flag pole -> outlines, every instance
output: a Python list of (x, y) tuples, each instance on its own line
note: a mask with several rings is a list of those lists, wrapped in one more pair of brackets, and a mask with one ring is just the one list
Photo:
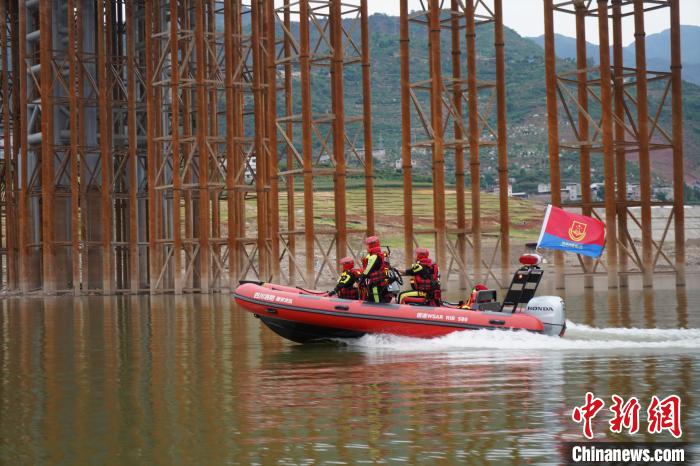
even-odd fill
[(538, 249), (544, 235), (549, 218), (552, 206), (551, 204), (548, 204), (546, 209), (545, 214), (540, 233), (537, 243), (536, 250)]

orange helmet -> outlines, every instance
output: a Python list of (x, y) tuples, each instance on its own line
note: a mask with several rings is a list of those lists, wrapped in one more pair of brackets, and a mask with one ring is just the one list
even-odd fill
[(375, 236), (370, 236), (372, 237), (368, 237), (365, 241), (366, 246), (367, 244), (367, 249), (369, 250), (380, 247), (380, 243), (378, 238)]
[(429, 256), (429, 250), (426, 248), (416, 248), (415, 252), (416, 258), (416, 260), (427, 259)]
[(352, 257), (343, 257), (339, 262), (342, 266), (343, 270), (348, 271), (346, 270), (351, 270), (355, 265), (354, 261)]

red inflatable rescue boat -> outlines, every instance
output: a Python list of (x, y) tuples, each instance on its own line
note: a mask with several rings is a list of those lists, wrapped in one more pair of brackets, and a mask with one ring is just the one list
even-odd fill
[(277, 334), (292, 341), (301, 343), (342, 338), (358, 338), (366, 334), (388, 334), (424, 338), (439, 337), (456, 331), (490, 329), (524, 330), (549, 335), (562, 336), (565, 330), (565, 311), (563, 299), (553, 296), (533, 297), (543, 271), (536, 265), (525, 265), (516, 272), (503, 303), (496, 302), (496, 290), (480, 291), (472, 309), (462, 309), (455, 305), (446, 304), (438, 307), (393, 303), (379, 304), (327, 296), (324, 292), (303, 290), (298, 288), (267, 283), (250, 282), (241, 284), (235, 291), (234, 298), (238, 305), (253, 314)]

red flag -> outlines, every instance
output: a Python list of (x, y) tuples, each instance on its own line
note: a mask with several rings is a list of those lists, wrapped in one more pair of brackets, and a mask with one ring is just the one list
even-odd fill
[(568, 251), (593, 257), (599, 257), (602, 253), (605, 242), (605, 224), (601, 221), (591, 217), (569, 213), (563, 209), (549, 205), (546, 211), (542, 228), (538, 242), (538, 247)]

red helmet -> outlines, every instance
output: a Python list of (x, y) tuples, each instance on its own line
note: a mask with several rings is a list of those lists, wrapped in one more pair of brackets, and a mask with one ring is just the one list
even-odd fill
[(432, 266), (433, 264), (432, 260), (428, 257), (424, 257), (417, 260), (418, 263), (423, 266)]
[(370, 236), (372, 237), (368, 237), (365, 241), (368, 251), (375, 248), (379, 248), (380, 244), (379, 239), (375, 236)]
[(416, 248), (415, 253), (416, 256), (416, 260), (420, 261), (422, 259), (427, 259), (429, 256), (429, 250), (426, 248)]
[(348, 271), (346, 270), (350, 270), (355, 267), (353, 266), (355, 265), (354, 261), (352, 257), (343, 257), (339, 262), (342, 266), (343, 270)]

